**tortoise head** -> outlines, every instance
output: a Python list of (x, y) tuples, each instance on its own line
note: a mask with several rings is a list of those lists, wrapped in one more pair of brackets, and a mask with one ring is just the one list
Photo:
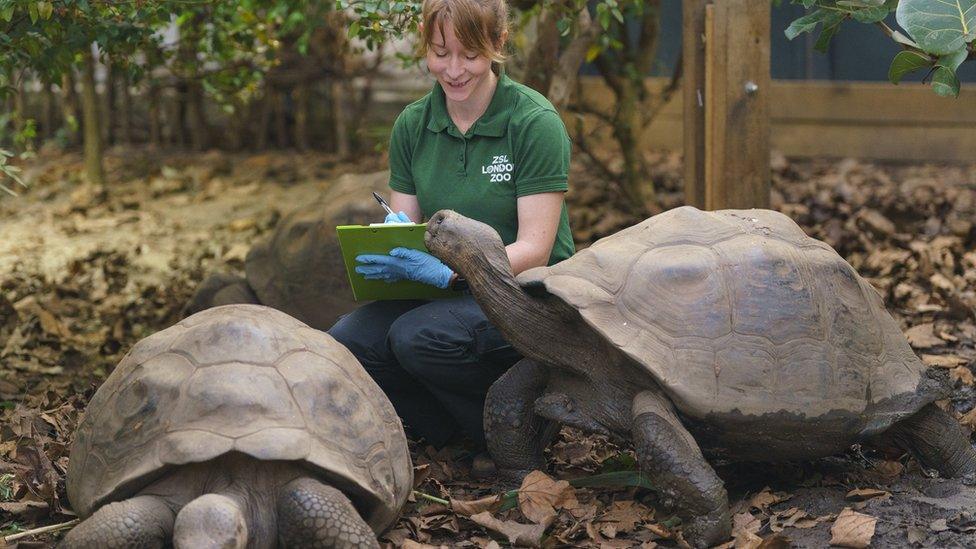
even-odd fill
[(451, 210), (442, 210), (435, 213), (428, 222), (425, 237), (425, 243), (428, 250), (466, 278), (470, 279), (477, 278), (484, 268), (500, 269), (510, 277), (512, 276), (505, 248), (497, 232), (491, 227), (483, 223), (463, 216)]

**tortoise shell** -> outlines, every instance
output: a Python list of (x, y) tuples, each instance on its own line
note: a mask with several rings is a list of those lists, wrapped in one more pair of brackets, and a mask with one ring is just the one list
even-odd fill
[(338, 317), (352, 310), (355, 306), (338, 243), (335, 226), (349, 224), (363, 224), (382, 220), (383, 212), (373, 199), (370, 191), (385, 192), (390, 172), (382, 171), (366, 175), (350, 174), (340, 177), (319, 200), (291, 212), (278, 223), (270, 236), (252, 246), (245, 260), (246, 279), (262, 304), (281, 310), (318, 329), (325, 330), (332, 326)]
[(380, 533), (393, 522), (412, 488), (412, 466), (402, 425), (387, 397), (346, 348), (324, 332), (317, 331), (281, 312), (259, 305), (229, 305), (202, 311), (137, 343), (93, 396), (73, 443), (69, 465), (67, 491), (76, 512), (85, 517), (104, 504), (133, 494), (175, 466), (206, 461), (235, 450), (261, 460), (297, 460), (305, 463), (311, 472), (347, 494), (373, 529)]
[(700, 419), (713, 414), (761, 415), (781, 412), (807, 419), (838, 411), (847, 417), (871, 410), (876, 431), (913, 412), (934, 398), (919, 388), (924, 367), (916, 357), (876, 291), (828, 245), (809, 237), (789, 217), (769, 210), (730, 210), (707, 212), (683, 206), (658, 215), (601, 240), (562, 263), (523, 272), (518, 281), (528, 288), (541, 286), (578, 310), (584, 321), (625, 354), (661, 387), (684, 415)]

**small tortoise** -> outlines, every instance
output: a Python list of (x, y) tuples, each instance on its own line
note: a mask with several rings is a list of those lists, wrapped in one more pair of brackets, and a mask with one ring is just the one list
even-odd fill
[(369, 191), (383, 192), (389, 180), (389, 171), (383, 171), (370, 174), (347, 174), (336, 180), (319, 199), (289, 213), (278, 222), (271, 234), (255, 243), (248, 252), (244, 264), (245, 277), (221, 273), (211, 275), (200, 284), (183, 311), (188, 315), (215, 306), (236, 303), (260, 303), (285, 312), (317, 329), (325, 330), (332, 326), (338, 317), (356, 308), (337, 241), (335, 226), (347, 224), (362, 224), (382, 219), (382, 212)]
[(393, 523), (412, 489), (412, 466), (402, 426), (389, 401), (349, 351), (330, 337), (274, 309), (257, 305), (229, 305), (206, 310), (137, 343), (92, 398), (72, 446), (67, 479), (68, 496), (77, 514), (86, 519), (65, 537), (64, 548), (159, 547), (172, 543), (176, 548), (239, 547), (378, 547), (375, 536)]
[(703, 212), (689, 206), (655, 216), (602, 240), (557, 265), (532, 269), (513, 278), (501, 241), (490, 227), (448, 211), (436, 213), (427, 225), (427, 247), (467, 279), (478, 302), (511, 343), (527, 357), (492, 385), (485, 406), (485, 427), (489, 449), (501, 472), (513, 478), (544, 465), (542, 453), (559, 424), (632, 438), (643, 469), (683, 518), (686, 538), (699, 547), (726, 540), (732, 527), (725, 485), (702, 455), (745, 461), (803, 459), (832, 455), (881, 433), (945, 476), (962, 476), (976, 472), (976, 456), (962, 427), (932, 402), (947, 392), (944, 383), (927, 374), (873, 288), (827, 244), (808, 237), (788, 216), (765, 210)]

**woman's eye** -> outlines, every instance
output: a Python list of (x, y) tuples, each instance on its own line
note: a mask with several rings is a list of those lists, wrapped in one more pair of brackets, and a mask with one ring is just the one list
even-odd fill
[(441, 58), (446, 57), (448, 53), (444, 52), (439, 52), (435, 50), (434, 52), (436, 57)]
[(465, 58), (470, 61), (472, 61), (476, 60), (479, 56), (476, 54), (472, 55), (465, 55)]

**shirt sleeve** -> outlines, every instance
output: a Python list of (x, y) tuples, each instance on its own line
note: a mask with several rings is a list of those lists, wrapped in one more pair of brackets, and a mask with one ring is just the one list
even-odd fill
[(392, 129), (389, 148), (389, 160), (390, 176), (389, 187), (395, 191), (407, 194), (416, 195), (415, 183), (412, 178), (411, 159), (413, 149), (411, 135), (411, 125), (407, 111), (403, 111), (397, 118)]
[(518, 135), (513, 145), (514, 175), (516, 183), (516, 196), (523, 196), (547, 192), (568, 191), (568, 174), (570, 158), (570, 140), (564, 124), (558, 114), (551, 110), (544, 110), (529, 119)]

